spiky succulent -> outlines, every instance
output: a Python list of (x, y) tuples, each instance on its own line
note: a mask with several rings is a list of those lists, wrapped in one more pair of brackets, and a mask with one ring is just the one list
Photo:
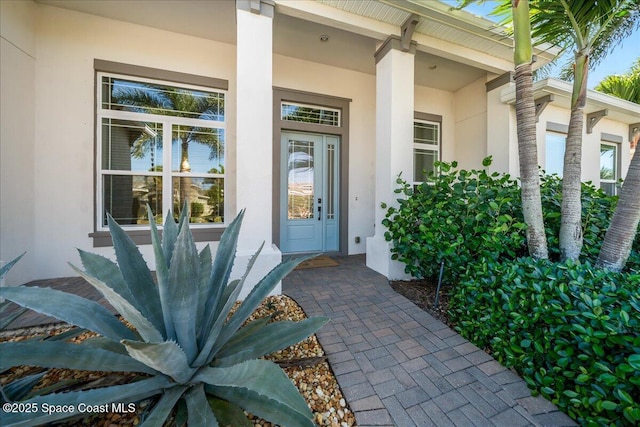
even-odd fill
[(78, 344), (56, 341), (0, 343), (0, 370), (20, 365), (111, 372), (129, 372), (145, 374), (143, 379), (126, 384), (88, 390), (49, 394), (24, 401), (40, 411), (28, 413), (1, 413), (0, 424), (32, 426), (79, 414), (66, 412), (48, 414), (42, 413), (43, 404), (56, 405), (87, 406), (135, 402), (157, 396), (155, 403), (143, 420), (143, 426), (161, 426), (176, 407), (186, 407), (189, 426), (242, 425), (248, 422), (244, 410), (277, 424), (289, 426), (313, 426), (312, 413), (301, 395), (279, 366), (260, 357), (296, 343), (312, 334), (326, 322), (326, 318), (312, 318), (297, 322), (286, 321), (268, 322), (269, 318), (256, 319), (242, 326), (262, 301), (301, 260), (293, 260), (280, 264), (259, 281), (233, 314), (229, 314), (260, 251), (252, 257), (243, 276), (235, 281), (230, 279), (243, 212), (228, 226), (221, 239), (213, 263), (209, 245), (198, 253), (185, 214), (177, 223), (168, 214), (161, 238), (149, 210), (157, 283), (135, 244), (111, 217), (108, 221), (118, 264), (104, 257), (79, 250), (85, 271), (72, 267), (105, 297), (133, 328), (129, 328), (98, 303), (54, 289), (22, 286), (1, 288), (0, 296), (23, 306), (97, 333), (101, 337)]

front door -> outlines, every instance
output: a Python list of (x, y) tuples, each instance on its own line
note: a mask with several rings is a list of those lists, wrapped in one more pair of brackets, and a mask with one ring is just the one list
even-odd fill
[(304, 252), (330, 252), (339, 250), (338, 203), (339, 137), (329, 135), (283, 132), (282, 136), (280, 228), (280, 245), (283, 253)]

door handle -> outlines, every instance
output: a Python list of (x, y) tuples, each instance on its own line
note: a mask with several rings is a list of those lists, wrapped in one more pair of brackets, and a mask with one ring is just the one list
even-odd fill
[(322, 220), (321, 219), (321, 210), (322, 210), (321, 206), (318, 206), (318, 221)]

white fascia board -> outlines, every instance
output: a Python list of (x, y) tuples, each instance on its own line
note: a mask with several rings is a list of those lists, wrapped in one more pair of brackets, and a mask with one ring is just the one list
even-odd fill
[[(587, 103), (585, 109), (585, 113), (606, 109), (610, 110), (608, 118), (610, 118), (625, 124), (630, 124), (638, 122), (640, 115), (640, 104), (638, 104), (600, 92), (593, 90), (587, 90)], [(557, 79), (552, 78), (548, 78), (535, 82), (533, 85), (534, 97), (537, 98), (552, 93), (555, 97), (553, 104), (569, 109), (572, 95), (572, 83)], [(502, 90), (500, 97), (501, 102), (513, 105), (515, 104), (515, 84), (511, 83)]]

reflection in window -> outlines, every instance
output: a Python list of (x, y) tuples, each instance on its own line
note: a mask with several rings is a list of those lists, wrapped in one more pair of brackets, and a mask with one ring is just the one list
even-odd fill
[(556, 174), (562, 177), (563, 171), (566, 135), (552, 132), (546, 132), (546, 140), (545, 171), (547, 175)]
[(600, 188), (609, 195), (615, 195), (617, 191), (616, 184), (618, 177), (618, 145), (602, 143), (600, 147)]
[(434, 163), (440, 159), (440, 123), (427, 121), (414, 121), (414, 139), (413, 162), (413, 181), (414, 185), (419, 184), (425, 181), (425, 177), (430, 173), (434, 171)]
[(300, 104), (287, 103), (283, 102), (281, 105), (281, 120), (319, 124), (331, 126), (340, 126), (340, 110), (323, 107)]
[(313, 142), (290, 140), (288, 146), (288, 185), (287, 189), (288, 209), (288, 219), (307, 219), (314, 218), (314, 146)]
[[(148, 223), (146, 205), (150, 206), (158, 224), (171, 208), (177, 218), (185, 202), (190, 208), (190, 223), (207, 223), (224, 222), (224, 168), (225, 162), (224, 93), (194, 88), (180, 87), (143, 80), (137, 80), (110, 75), (100, 74), (101, 87), (98, 114), (101, 125), (98, 129), (100, 176), (98, 184), (102, 196), (98, 198), (101, 226), (106, 227), (106, 216), (109, 212), (121, 225), (139, 225)], [(171, 140), (170, 146), (165, 151), (164, 144)]]

